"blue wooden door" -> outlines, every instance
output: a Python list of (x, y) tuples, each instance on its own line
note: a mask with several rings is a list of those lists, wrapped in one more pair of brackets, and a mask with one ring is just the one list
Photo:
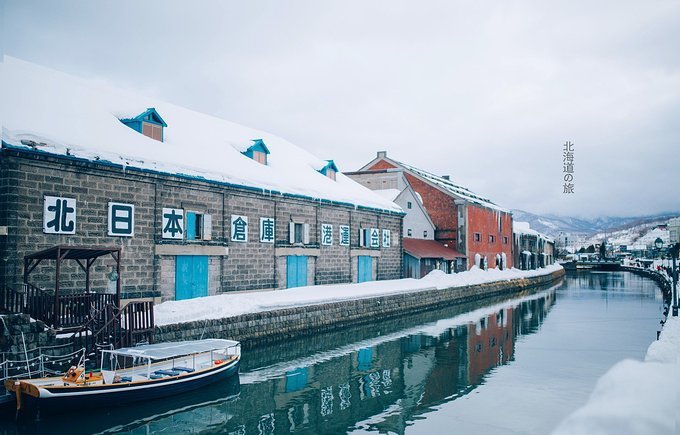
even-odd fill
[(176, 289), (176, 294), (175, 299), (178, 300), (189, 299), (193, 297), (192, 278), (193, 277), (192, 270), (192, 261), (190, 256), (176, 256), (176, 263), (175, 277)]
[(307, 285), (307, 256), (287, 256), (287, 288), (298, 287)]
[(208, 256), (176, 256), (176, 268), (175, 272), (176, 292), (175, 300), (189, 299), (208, 295)]
[(193, 256), (193, 298), (208, 296), (208, 256)]
[(372, 256), (358, 256), (358, 269), (357, 282), (363, 282), (372, 281)]

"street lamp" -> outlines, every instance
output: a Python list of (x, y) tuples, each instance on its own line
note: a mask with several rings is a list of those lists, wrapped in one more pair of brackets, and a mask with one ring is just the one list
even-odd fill
[(678, 305), (677, 290), (678, 272), (676, 266), (676, 262), (680, 249), (680, 218), (674, 218), (669, 221), (669, 229), (670, 241), (669, 252), (672, 258), (672, 277), (673, 281), (672, 306), (672, 313), (673, 317), (678, 317)]
[(657, 251), (659, 254), (663, 246), (663, 240), (659, 237), (655, 239), (654, 245)]

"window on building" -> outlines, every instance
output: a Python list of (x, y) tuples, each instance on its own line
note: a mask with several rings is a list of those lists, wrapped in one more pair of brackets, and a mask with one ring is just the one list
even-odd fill
[(290, 222), (289, 227), (289, 242), (292, 244), (309, 244), (309, 224), (297, 222)]
[(336, 181), (336, 175), (338, 171), (338, 169), (333, 160), (326, 160), (326, 165), (317, 171), (319, 172), (328, 178), (334, 181)]
[(407, 229), (407, 236), (411, 237), (412, 235), (412, 229), (408, 228), (410, 229)]
[(212, 230), (212, 222), (211, 215), (192, 211), (186, 211), (186, 240), (211, 240)]
[(412, 202), (408, 201), (407, 204), (407, 209), (412, 209)]
[(142, 122), (142, 134), (155, 140), (162, 141), (162, 126), (146, 122)]
[(426, 238), (428, 234), (427, 230), (424, 230), (423, 233), (423, 237), (424, 237)]
[(244, 151), (242, 151), (242, 154), (263, 165), (268, 165), (268, 156), (270, 152), (262, 139), (252, 139), (253, 144)]
[(509, 237), (505, 236), (503, 238), (503, 244), (508, 244), (508, 238)]
[(480, 242), (481, 240), (481, 233), (474, 233), (474, 241), (476, 242)]
[(489, 243), (495, 243), (496, 239), (496, 236), (494, 235), (489, 235)]
[(259, 151), (253, 151), (253, 160), (254, 160), (259, 163), (265, 165), (267, 165), (267, 154), (263, 152)]

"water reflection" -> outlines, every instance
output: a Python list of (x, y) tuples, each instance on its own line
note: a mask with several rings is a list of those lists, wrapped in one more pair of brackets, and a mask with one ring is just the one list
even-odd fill
[(22, 422), (18, 427), (20, 432), (46, 431), (57, 433), (193, 433), (214, 432), (236, 434), (343, 433), (354, 428), (403, 433), (409, 423), (438, 405), (468, 394), (484, 381), (490, 371), (514, 358), (515, 341), (522, 335), (535, 332), (555, 302), (555, 288), (509, 301), (494, 300), (497, 304), (481, 308), (473, 304), (461, 305), (307, 338), (284, 344), (245, 351), (240, 379), (236, 377), (229, 383), (216, 385), (202, 391), (157, 402), (129, 407), (78, 413), (78, 424), (74, 426), (73, 420), (44, 416), (40, 422)]
[(292, 360), (288, 360), (245, 372), (241, 375), (242, 393), (238, 400), (227, 404), (233, 417), (220, 429), (229, 433), (266, 434), (297, 433), (341, 433), (357, 428), (403, 433), (408, 422), (429, 411), (437, 405), (467, 394), (484, 381), (485, 377), (492, 369), (513, 359), (515, 341), (520, 335), (535, 332), (555, 302), (555, 289), (521, 300), (513, 301), (425, 324)]

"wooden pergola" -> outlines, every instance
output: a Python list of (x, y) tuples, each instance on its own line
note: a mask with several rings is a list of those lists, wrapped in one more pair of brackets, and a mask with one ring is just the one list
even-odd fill
[(85, 294), (69, 295), (69, 297), (89, 296), (91, 292), (90, 285), (90, 269), (97, 259), (104, 256), (110, 255), (116, 263), (116, 272), (118, 276), (114, 301), (116, 306), (120, 308), (120, 298), (121, 286), (120, 271), (121, 249), (117, 247), (87, 247), (79, 246), (59, 245), (24, 256), (24, 283), (30, 293), (36, 293), (37, 288), (29, 283), (29, 277), (36, 267), (45, 260), (51, 260), (56, 261), (55, 272), (55, 285), (53, 299), (52, 313), (46, 313), (52, 320), (56, 328), (60, 323), (60, 302), (67, 297), (60, 294), (60, 277), (62, 262), (66, 260), (75, 260), (85, 274)]

